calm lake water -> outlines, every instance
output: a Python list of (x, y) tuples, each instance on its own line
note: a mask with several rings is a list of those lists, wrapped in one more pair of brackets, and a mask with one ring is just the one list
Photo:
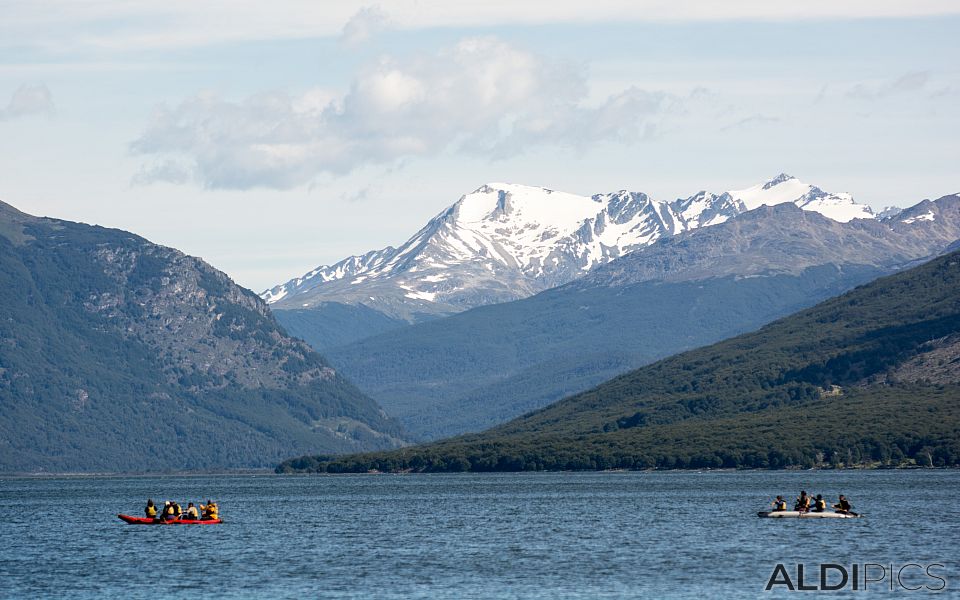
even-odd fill
[[(939, 564), (934, 570), (948, 581), (943, 598), (960, 591), (960, 471), (785, 472), (460, 474), (456, 475), (213, 476), (0, 478), (0, 596), (7, 598), (65, 597), (70, 598), (628, 598), (795, 597), (798, 593), (763, 591), (777, 563), (786, 563), (793, 578), (797, 562), (815, 570), (822, 563)], [(220, 526), (130, 526), (115, 518), (118, 512), (140, 515), (146, 498), (197, 502), (210, 497), (218, 501), (225, 523)], [(794, 498), (801, 488), (834, 499), (843, 492), (866, 519), (776, 520), (755, 517), (777, 493)], [(884, 582), (861, 592), (830, 593), (828, 597), (917, 596), (922, 592), (889, 591)], [(939, 586), (943, 583), (905, 572), (904, 584)]]

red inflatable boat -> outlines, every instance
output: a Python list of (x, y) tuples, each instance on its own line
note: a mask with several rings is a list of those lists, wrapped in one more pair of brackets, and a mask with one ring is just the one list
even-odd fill
[(151, 518), (143, 517), (137, 517), (121, 514), (116, 515), (126, 523), (131, 524), (156, 525), (209, 525), (222, 523), (222, 519), (189, 520), (183, 519), (164, 521), (156, 520)]

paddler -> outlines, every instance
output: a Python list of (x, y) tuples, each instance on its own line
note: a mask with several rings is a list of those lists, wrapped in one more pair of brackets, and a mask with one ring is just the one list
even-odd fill
[(843, 494), (839, 495), (839, 499), (838, 503), (834, 504), (833, 507), (835, 509), (839, 512), (850, 512), (851, 508), (851, 505)]
[(787, 504), (785, 500), (783, 500), (782, 496), (778, 495), (773, 502), (774, 511), (787, 511)]
[(206, 504), (201, 504), (200, 508), (202, 512), (203, 518), (205, 520), (218, 520), (218, 506), (210, 500), (208, 499)]
[(805, 491), (801, 491), (800, 496), (796, 500), (795, 506), (795, 510), (802, 512), (808, 511), (810, 507), (810, 498)]
[(184, 519), (189, 520), (199, 520), (199, 515), (197, 509), (193, 502), (189, 502)]
[(176, 519), (176, 515), (174, 511), (174, 506), (169, 500), (165, 501), (165, 505), (161, 516), (161, 520), (166, 521), (171, 521)]
[(173, 501), (172, 504), (175, 518), (179, 519), (180, 518), (182, 514), (182, 510), (179, 504), (175, 501)]
[(145, 515), (147, 518), (156, 519), (158, 513), (155, 505), (152, 499), (148, 499), (145, 509)]
[(823, 498), (822, 495), (818, 494), (815, 501), (814, 506), (815, 506), (814, 511), (817, 512), (824, 512), (826, 509), (826, 502)]

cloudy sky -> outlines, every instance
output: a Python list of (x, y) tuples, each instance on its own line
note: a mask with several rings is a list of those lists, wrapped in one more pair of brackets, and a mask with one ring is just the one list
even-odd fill
[(127, 229), (205, 259), (256, 292), (351, 254), (402, 242), (437, 212), (487, 181), (509, 181), (586, 194), (628, 189), (663, 199), (745, 187), (785, 171), (830, 191), (846, 191), (870, 206), (905, 205), (960, 190), (960, 3), (943, 0), (665, 2), (658, 0), (567, 2), (560, 0), (401, 0), (376, 3), (335, 0), (94, 1), (0, 0), (0, 199), (27, 212)]

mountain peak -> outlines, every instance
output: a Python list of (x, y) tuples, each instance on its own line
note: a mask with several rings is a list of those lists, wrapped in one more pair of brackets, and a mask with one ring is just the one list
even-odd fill
[(399, 248), (383, 250), (318, 269), (261, 294), (275, 308), (309, 308), (327, 300), (376, 307), (387, 314), (410, 320), (414, 314), (442, 314), (456, 312), (475, 306), (517, 299), (571, 281), (597, 265), (683, 229), (678, 217), (667, 202), (652, 202), (644, 193), (624, 192), (586, 196), (536, 187), (492, 181), (463, 196), (438, 215)]
[(532, 192), (539, 192), (551, 194), (555, 191), (541, 186), (536, 186), (521, 184), (517, 184), (505, 182), (488, 182), (467, 195), (482, 193), (492, 193), (505, 192), (509, 193)]
[(793, 176), (782, 172), (774, 178), (768, 181), (763, 185), (762, 189), (766, 190), (774, 187), (782, 183), (787, 181), (797, 179)]
[(849, 193), (829, 193), (815, 186), (805, 183), (786, 173), (782, 173), (770, 181), (744, 189), (727, 191), (731, 197), (740, 202), (745, 210), (752, 210), (764, 205), (772, 206), (783, 203), (793, 203), (805, 210), (817, 212), (835, 221), (846, 222), (858, 218), (874, 219), (875, 216), (869, 206), (856, 203)]
[(540, 187), (502, 182), (490, 182), (463, 196), (429, 222), (402, 246), (370, 252), (312, 272), (262, 293), (262, 297), (278, 309), (303, 309), (328, 301), (364, 305), (400, 319), (413, 320), (413, 315), (449, 314), (477, 306), (517, 299), (574, 280), (593, 268), (639, 248), (684, 231), (720, 224), (754, 208), (787, 203), (843, 223), (856, 218), (874, 218), (869, 208), (855, 203), (849, 194), (832, 194), (782, 173), (770, 181), (747, 188), (718, 194), (703, 192), (672, 202), (650, 199), (646, 194), (624, 190), (585, 196)]

